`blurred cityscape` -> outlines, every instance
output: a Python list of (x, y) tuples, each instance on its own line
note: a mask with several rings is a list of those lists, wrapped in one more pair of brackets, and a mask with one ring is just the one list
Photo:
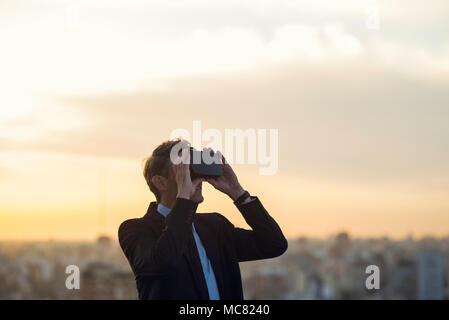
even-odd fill
[[(394, 240), (386, 238), (366, 239), (352, 239), (347, 233), (343, 232), (327, 239), (302, 238), (289, 240), (289, 248), (285, 254), (278, 258), (252, 262), (240, 263), (242, 275), (245, 299), (449, 299), (449, 238), (427, 238), (415, 239), (411, 236), (401, 240)], [(101, 235), (96, 242), (0, 242), (0, 299), (136, 299), (137, 295), (134, 279), (129, 266), (116, 240)], [(67, 290), (65, 283), (68, 276), (65, 272), (68, 265), (77, 265), (80, 270), (80, 290)], [(364, 284), (369, 274), (365, 272), (368, 265), (377, 265), (380, 271), (380, 289), (368, 290)]]

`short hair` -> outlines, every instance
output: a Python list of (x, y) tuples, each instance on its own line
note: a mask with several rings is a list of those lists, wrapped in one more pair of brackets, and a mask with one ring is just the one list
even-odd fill
[(180, 138), (176, 138), (178, 139), (164, 141), (160, 145), (156, 147), (151, 156), (144, 159), (145, 163), (144, 162), (143, 174), (148, 185), (150, 189), (154, 194), (156, 199), (159, 203), (161, 196), (160, 192), (152, 182), (152, 178), (156, 175), (160, 175), (164, 177), (168, 178), (169, 174), (170, 162), (170, 155), (172, 147), (181, 142), (188, 142)]

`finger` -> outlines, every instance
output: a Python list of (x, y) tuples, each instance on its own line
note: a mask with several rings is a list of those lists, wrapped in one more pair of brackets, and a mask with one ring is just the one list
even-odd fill
[(190, 162), (190, 152), (187, 148), (183, 148), (181, 154), (181, 160), (183, 164), (189, 164)]
[(172, 163), (170, 167), (171, 171), (176, 175), (179, 171), (179, 164), (176, 164)]
[(178, 163), (174, 164), (173, 165), (174, 168), (179, 171), (182, 171), (184, 166), (185, 165), (181, 159), (181, 158), (180, 156), (180, 161)]
[(212, 154), (214, 153), (212, 152), (214, 152), (212, 148), (208, 147), (204, 147), (206, 148), (203, 148), (203, 152), (207, 154), (208, 156)]
[(202, 178), (195, 178), (192, 182), (193, 187), (197, 187), (198, 185), (204, 181), (204, 179)]
[(221, 160), (223, 165), (228, 165), (228, 164), (223, 154), (219, 151), (217, 151), (218, 156), (220, 160)]
[(197, 177), (196, 179), (195, 177), (192, 181), (192, 183), (196, 183), (203, 182), (205, 179), (201, 177)]
[(189, 164), (181, 164), (181, 168), (180, 170), (182, 171), (183, 175), (187, 175), (185, 176), (189, 175), (190, 176)]
[(216, 186), (217, 182), (218, 181), (214, 178), (206, 178), (205, 181), (209, 183), (213, 186)]
[(176, 176), (180, 176), (185, 174), (188, 169), (188, 164), (184, 164), (183, 162), (179, 162), (178, 164), (172, 164), (172, 170), (175, 174)]

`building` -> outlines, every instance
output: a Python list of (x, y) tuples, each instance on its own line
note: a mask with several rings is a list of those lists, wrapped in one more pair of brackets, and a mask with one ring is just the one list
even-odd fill
[(418, 254), (418, 299), (423, 300), (441, 300), (445, 298), (444, 277), (444, 264), (442, 255), (435, 251), (423, 251)]

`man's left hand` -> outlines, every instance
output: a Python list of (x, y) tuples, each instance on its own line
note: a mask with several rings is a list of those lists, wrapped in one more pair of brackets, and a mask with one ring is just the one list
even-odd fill
[[(219, 177), (209, 178), (205, 178), (205, 181), (209, 182), (216, 189), (228, 195), (233, 201), (237, 200), (239, 196), (240, 196), (244, 193), (244, 189), (241, 186), (237, 178), (237, 177), (232, 168), (226, 161), (224, 157), (219, 150), (217, 152), (218, 156), (222, 158), (223, 171), (223, 175)], [(209, 148), (205, 148), (204, 151), (213, 151)]]

